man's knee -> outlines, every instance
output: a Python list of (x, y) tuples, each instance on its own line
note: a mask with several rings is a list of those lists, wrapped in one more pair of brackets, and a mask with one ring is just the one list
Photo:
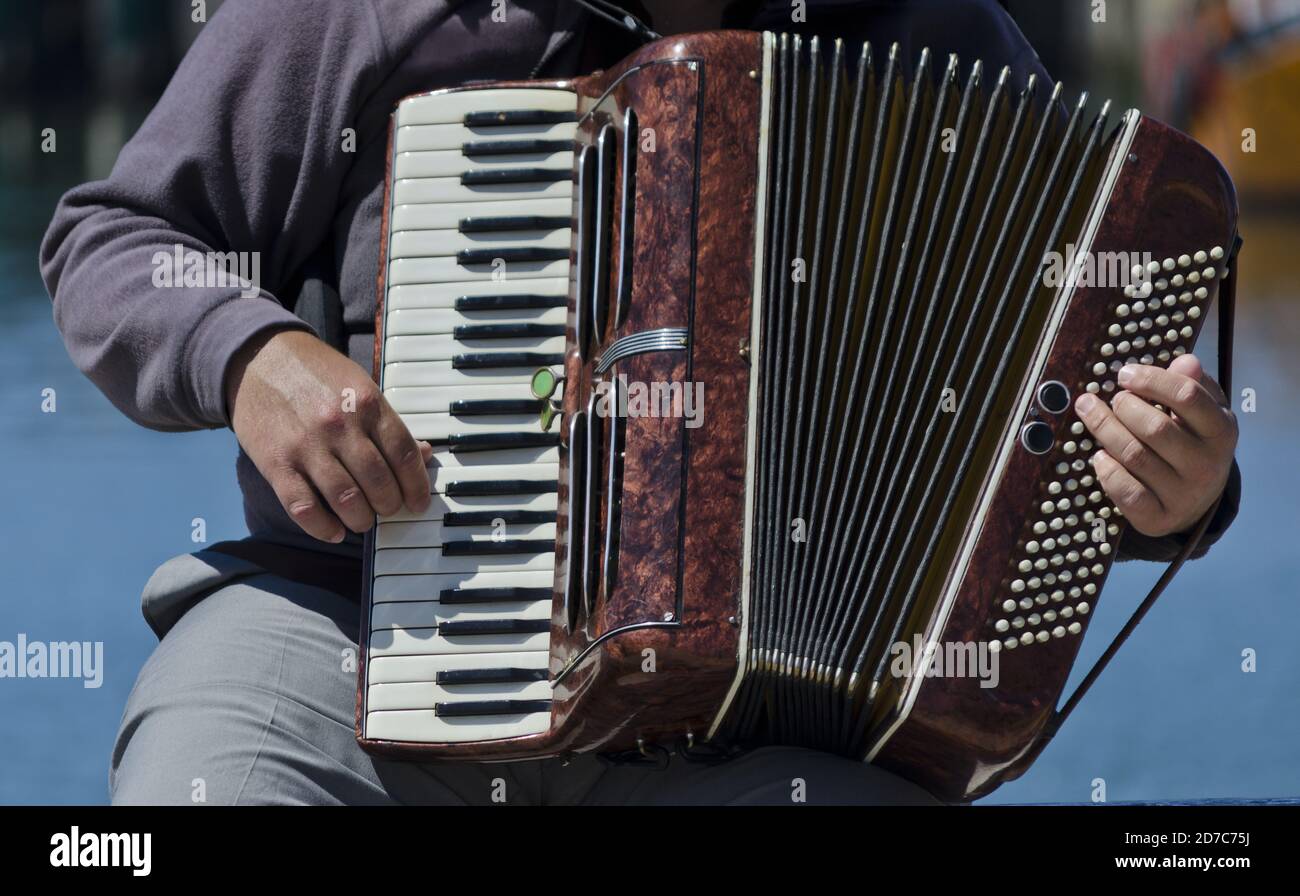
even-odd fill
[(116, 741), (110, 777), (110, 789), (114, 804), (236, 804), (245, 798), (245, 790), (269, 733), (268, 718), (275, 710), (263, 691), (226, 682), (205, 685), (187, 682), (165, 698), (131, 699)]
[(115, 803), (366, 802), (386, 800), (369, 759), (357, 748), (352, 731), (356, 647), (346, 619), (356, 607), (337, 597), (267, 576), (228, 585), (198, 603), (170, 630), (142, 670), (127, 705), (114, 752), (110, 786)]

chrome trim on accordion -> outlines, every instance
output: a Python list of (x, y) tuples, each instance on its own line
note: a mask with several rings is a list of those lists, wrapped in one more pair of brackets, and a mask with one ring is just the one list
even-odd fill
[(689, 345), (689, 330), (685, 326), (644, 331), (627, 335), (612, 342), (605, 351), (595, 361), (595, 373), (602, 374), (609, 370), (613, 365), (621, 360), (637, 355), (663, 351), (685, 351)]

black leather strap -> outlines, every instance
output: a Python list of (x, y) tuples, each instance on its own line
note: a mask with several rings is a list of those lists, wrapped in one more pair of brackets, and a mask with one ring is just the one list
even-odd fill
[(659, 39), (663, 36), (656, 32), (635, 16), (611, 0), (570, 0), (591, 14), (603, 19), (633, 35), (645, 43)]

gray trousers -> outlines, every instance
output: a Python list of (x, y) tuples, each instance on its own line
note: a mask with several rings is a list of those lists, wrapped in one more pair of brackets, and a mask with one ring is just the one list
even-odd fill
[(164, 636), (141, 672), (129, 698), (112, 757), (110, 788), (114, 804), (435, 804), (439, 805), (634, 804), (894, 804), (935, 802), (920, 789), (878, 768), (842, 758), (796, 748), (762, 748), (721, 764), (705, 765), (674, 757), (665, 768), (608, 765), (595, 757), (510, 763), (421, 764), (377, 759), (363, 752), (353, 738), (359, 605), (334, 593), (272, 575), (244, 560), (207, 551), (171, 559), (154, 574), (144, 593), (145, 615)]

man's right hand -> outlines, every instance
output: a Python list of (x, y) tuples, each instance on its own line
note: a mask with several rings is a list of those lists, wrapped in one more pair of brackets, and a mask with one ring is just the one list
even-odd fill
[(280, 331), (252, 339), (233, 359), (226, 375), (225, 391), (232, 428), (245, 451), (272, 487), (287, 513), (303, 530), (317, 539), (337, 543), (345, 537), (344, 526), (359, 534), (373, 527), (376, 514), (389, 515), (405, 506), (416, 513), (426, 510), (432, 499), (427, 467), (433, 448), (415, 440), (365, 370), (312, 335), (297, 331)]

